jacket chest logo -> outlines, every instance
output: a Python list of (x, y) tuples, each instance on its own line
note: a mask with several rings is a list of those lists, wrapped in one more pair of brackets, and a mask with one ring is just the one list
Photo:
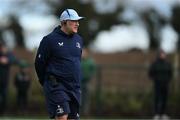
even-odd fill
[(62, 47), (63, 46), (63, 42), (59, 43), (61, 42), (57, 43), (60, 44), (58, 45)]
[(76, 46), (77, 48), (81, 48), (81, 46), (79, 42), (76, 42)]

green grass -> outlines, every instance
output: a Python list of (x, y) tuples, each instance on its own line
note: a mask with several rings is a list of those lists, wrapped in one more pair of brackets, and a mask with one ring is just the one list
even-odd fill
[[(0, 120), (52, 120), (54, 119), (40, 118), (21, 118), (7, 117), (0, 117)], [(102, 119), (79, 119), (82, 120), (153, 120), (151, 119), (106, 119), (100, 118)], [(174, 118), (173, 120), (175, 120)]]

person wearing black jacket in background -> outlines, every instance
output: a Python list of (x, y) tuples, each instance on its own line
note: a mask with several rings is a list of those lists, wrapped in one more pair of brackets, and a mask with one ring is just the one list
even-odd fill
[(166, 116), (165, 113), (167, 103), (169, 88), (169, 84), (173, 74), (172, 65), (168, 62), (166, 58), (167, 58), (166, 53), (162, 50), (160, 50), (156, 59), (151, 65), (149, 71), (149, 77), (153, 80), (154, 86), (154, 110), (155, 114), (154, 119), (159, 119), (161, 116), (163, 120), (167, 118), (167, 114)]
[(7, 102), (7, 98), (9, 79), (10, 68), (12, 64), (17, 62), (17, 60), (13, 54), (11, 54), (13, 53), (9, 51), (5, 43), (4, 42), (0, 42), (0, 114), (4, 114), (4, 112), (6, 108)]

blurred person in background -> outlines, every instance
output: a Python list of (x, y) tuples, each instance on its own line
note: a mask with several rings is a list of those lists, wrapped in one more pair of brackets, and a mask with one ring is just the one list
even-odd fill
[(35, 60), (35, 68), (40, 82), (43, 87), (45, 95), (48, 111), (51, 118), (57, 120), (64, 120), (71, 119), (78, 120), (79, 118), (80, 95), (81, 95), (80, 83), (81, 79), (81, 58), (83, 43), (81, 36), (77, 34), (79, 25), (79, 20), (84, 17), (80, 17), (76, 11), (72, 9), (67, 9), (62, 12), (60, 19), (60, 26), (56, 27), (53, 32), (43, 38), (38, 49), (37, 54)]
[(4, 42), (0, 42), (0, 114), (3, 114), (7, 106), (7, 98), (9, 79), (10, 73), (9, 75), (10, 71), (10, 66), (17, 61), (15, 57), (12, 53), (13, 52), (10, 52), (8, 48)]
[(162, 50), (161, 49), (158, 53), (156, 60), (151, 64), (149, 71), (149, 77), (153, 80), (154, 86), (154, 110), (155, 114), (154, 119), (158, 120), (158, 119), (162, 118), (162, 120), (168, 119), (168, 117), (165, 112), (166, 112), (167, 101), (168, 99), (169, 85), (170, 81), (172, 78), (173, 74), (172, 65), (167, 61), (167, 57), (166, 53)]
[(88, 48), (83, 48), (82, 57), (81, 65), (82, 71), (82, 76), (81, 85), (82, 97), (81, 95), (82, 101), (81, 112), (82, 114), (86, 114), (88, 113), (89, 103), (90, 102), (89, 99), (90, 99), (89, 94), (89, 90), (88, 86), (90, 81), (94, 75), (96, 70), (96, 65), (93, 59), (90, 55), (90, 52)]
[(14, 83), (15, 86), (17, 91), (17, 104), (20, 110), (24, 110), (23, 111), (27, 109), (28, 101), (28, 93), (30, 86), (31, 82), (31, 78), (29, 72), (30, 72), (29, 70), (29, 66), (27, 62), (25, 61), (21, 61), (19, 65), (19, 71), (16, 73)]

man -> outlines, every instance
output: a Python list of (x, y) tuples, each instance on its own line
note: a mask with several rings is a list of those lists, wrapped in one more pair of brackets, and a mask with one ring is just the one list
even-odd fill
[(163, 120), (168, 118), (167, 117), (165, 114), (166, 105), (168, 96), (168, 92), (170, 80), (172, 79), (172, 67), (170, 63), (166, 60), (166, 55), (164, 51), (160, 50), (158, 54), (157, 59), (152, 64), (150, 67), (149, 74), (150, 78), (153, 80), (154, 84), (154, 92), (155, 96), (154, 101), (155, 105), (154, 110), (155, 108), (155, 119), (160, 119), (158, 118), (163, 117)]
[(89, 101), (89, 92), (88, 85), (90, 81), (94, 75), (96, 71), (96, 65), (93, 59), (90, 55), (90, 50), (89, 52), (88, 48), (83, 48), (82, 55), (82, 60), (81, 64), (82, 72), (82, 74), (83, 72), (82, 77), (81, 85), (82, 97), (81, 96), (82, 100), (81, 113), (85, 115), (86, 114), (88, 113)]
[(30, 72), (29, 69), (30, 66), (26, 61), (22, 60), (19, 65), (19, 70), (15, 75), (14, 82), (15, 88), (16, 86), (17, 96), (16, 94), (17, 98), (17, 103), (18, 107), (21, 112), (26, 111), (28, 103), (28, 93), (30, 86), (31, 82), (31, 78), (29, 72)]
[(9, 51), (5, 43), (4, 42), (0, 42), (0, 114), (4, 114), (6, 108), (7, 100), (8, 87), (9, 81), (10, 66), (14, 63), (16, 63), (16, 59), (14, 55)]
[(80, 95), (81, 93), (80, 88), (81, 70), (80, 65), (82, 49), (83, 42), (81, 37), (77, 34), (79, 25), (79, 20), (83, 18), (79, 16), (75, 10), (71, 9), (67, 9), (62, 12), (60, 19), (60, 26), (56, 27), (53, 32), (43, 38), (38, 49), (37, 55), (35, 61), (35, 68), (40, 82), (43, 87), (47, 103), (48, 111), (50, 115), (50, 118), (55, 118), (55, 120), (79, 119), (79, 113)]

